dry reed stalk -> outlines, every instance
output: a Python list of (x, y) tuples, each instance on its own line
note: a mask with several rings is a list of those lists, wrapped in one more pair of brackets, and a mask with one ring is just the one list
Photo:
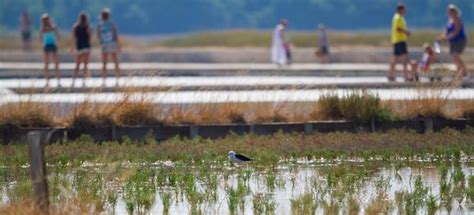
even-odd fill
[(278, 103), (258, 103), (254, 109), (252, 109), (252, 115), (250, 119), (250, 122), (256, 123), (275, 122), (287, 122), (288, 118), (283, 111), (284, 107), (285, 107), (289, 104), (286, 102), (282, 102)]
[(0, 125), (11, 125), (24, 128), (52, 127), (55, 123), (54, 115), (50, 106), (45, 104), (35, 102), (28, 101), (24, 102), (10, 103), (0, 106)]

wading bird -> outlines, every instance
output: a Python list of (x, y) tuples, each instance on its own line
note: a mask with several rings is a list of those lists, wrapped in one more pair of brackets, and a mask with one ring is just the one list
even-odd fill
[(229, 151), (228, 154), (229, 159), (233, 162), (239, 163), (252, 161), (252, 159), (240, 154), (238, 154), (233, 151)]

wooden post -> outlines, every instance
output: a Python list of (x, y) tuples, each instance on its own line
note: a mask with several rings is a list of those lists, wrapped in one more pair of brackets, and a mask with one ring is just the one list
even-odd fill
[(371, 128), (371, 132), (375, 132), (376, 130), (376, 124), (374, 119), (371, 119), (370, 124)]
[(307, 134), (311, 134), (313, 131), (313, 124), (311, 123), (305, 123), (304, 126), (304, 132)]
[(425, 118), (424, 121), (424, 133), (432, 133), (434, 130), (434, 120), (431, 118)]
[(29, 145), (29, 151), (31, 163), (30, 167), (33, 192), (34, 207), (38, 210), (43, 214), (48, 214), (49, 212), (48, 188), (47, 181), (46, 164), (44, 156), (44, 143), (47, 135), (40, 131), (32, 131), (27, 133), (27, 138)]
[(199, 127), (196, 125), (190, 125), (190, 138), (193, 139), (199, 136)]

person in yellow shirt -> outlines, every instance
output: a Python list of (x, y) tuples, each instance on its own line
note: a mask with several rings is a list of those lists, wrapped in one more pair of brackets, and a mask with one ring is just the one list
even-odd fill
[(409, 61), (408, 54), (407, 40), (410, 35), (410, 31), (408, 31), (406, 22), (404, 17), (406, 13), (406, 8), (404, 4), (399, 3), (397, 7), (397, 11), (394, 16), (392, 20), (391, 39), (393, 45), (394, 53), (393, 51), (394, 56), (393, 57), (390, 66), (390, 70), (388, 76), (389, 81), (395, 81), (395, 66), (399, 61), (401, 57), (403, 64), (403, 76), (406, 82), (414, 79), (408, 75), (408, 71), (407, 69)]

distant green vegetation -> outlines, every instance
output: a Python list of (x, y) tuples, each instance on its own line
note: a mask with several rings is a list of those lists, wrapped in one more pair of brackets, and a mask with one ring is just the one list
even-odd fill
[[(371, 29), (390, 29), (390, 23), (398, 0), (299, 0), (295, 1), (287, 0), (132, 0), (104, 0), (100, 1), (88, 0), (1, 0), (0, 5), (0, 25), (10, 29), (17, 29), (20, 12), (27, 8), (31, 13), (37, 30), (41, 13), (48, 12), (60, 27), (69, 30), (77, 18), (78, 13), (83, 10), (88, 12), (94, 25), (98, 23), (97, 16), (104, 6), (111, 8), (114, 20), (118, 23), (120, 31), (132, 34), (145, 34), (204, 31), (212, 29), (218, 30), (239, 28), (268, 29), (274, 27), (280, 18), (287, 18), (290, 22), (290, 28), (297, 30), (312, 30), (320, 23), (324, 23), (331, 28), (352, 30)], [(449, 3), (456, 3), (463, 12), (463, 17), (466, 25), (474, 25), (474, 0), (423, 0), (409, 1), (404, 1), (408, 7), (407, 21), (410, 27), (427, 28), (442, 28), (446, 22), (446, 8)]]
[[(201, 32), (186, 34), (169, 38), (164, 40), (150, 40), (142, 41), (132, 36), (123, 36), (122, 42), (123, 48), (144, 48), (144, 44), (146, 48), (163, 47), (227, 47), (269, 47), (271, 44), (271, 31), (265, 31), (245, 29), (237, 29), (239, 30), (217, 31)], [(386, 32), (329, 31), (329, 41), (332, 47), (351, 47), (358, 46), (391, 48), (390, 34)], [(316, 47), (319, 42), (319, 36), (317, 32), (301, 31), (291, 31), (287, 33), (292, 44), (297, 47)], [(441, 35), (442, 31), (430, 30), (413, 30), (409, 42), (409, 46), (421, 46), (426, 42), (431, 43)], [(21, 49), (21, 40), (17, 35), (10, 31), (2, 35), (0, 26), (0, 48), (6, 50)], [(68, 32), (62, 32), (62, 38), (59, 42), (59, 47), (64, 50), (70, 47)], [(469, 41), (474, 41), (474, 30), (468, 30)], [(35, 49), (40, 49), (41, 44), (34, 38), (33, 45)], [(97, 47), (97, 41), (94, 37), (93, 43), (93, 47)]]
[[(272, 135), (261, 136), (252, 134), (240, 135), (230, 135), (224, 138), (214, 140), (201, 138), (190, 139), (177, 137), (163, 141), (159, 141), (150, 136), (140, 141), (134, 141), (127, 137), (117, 141), (104, 141), (97, 144), (90, 136), (84, 135), (75, 140), (71, 140), (61, 144), (51, 144), (46, 147), (47, 162), (53, 165), (75, 161), (71, 166), (80, 165), (84, 162), (106, 162), (127, 161), (135, 163), (163, 161), (169, 160), (174, 162), (197, 163), (224, 163), (228, 161), (227, 151), (234, 150), (254, 158), (256, 163), (264, 165), (273, 165), (282, 160), (290, 160), (302, 158), (315, 159), (347, 159), (355, 157), (370, 160), (376, 157), (381, 157), (388, 162), (409, 160), (414, 157), (436, 157), (440, 159), (448, 159), (464, 155), (469, 158), (474, 154), (474, 131), (472, 127), (462, 131), (448, 129), (435, 133), (421, 134), (408, 130), (392, 130), (385, 132), (366, 133), (368, 132), (352, 133), (337, 132), (331, 133), (295, 134), (276, 133)], [(21, 166), (30, 161), (26, 144), (13, 144), (11, 145), (0, 145), (0, 166)]]
[[(172, 38), (153, 44), (168, 47), (204, 47), (208, 46), (225, 47), (269, 47), (271, 43), (271, 31), (240, 30), (233, 30), (229, 31), (203, 32)], [(338, 46), (372, 46), (376, 47), (381, 46), (386, 47), (390, 47), (390, 34), (386, 32), (382, 33), (343, 32), (338, 31), (329, 32), (329, 38), (331, 45)], [(319, 37), (317, 32), (287, 32), (292, 44), (297, 47), (314, 47), (318, 45)], [(409, 46), (422, 46), (423, 43), (427, 42), (431, 43), (441, 35), (442, 31), (428, 30), (414, 30), (412, 35), (409, 40)], [(471, 31), (468, 36), (474, 40), (474, 32)]]

